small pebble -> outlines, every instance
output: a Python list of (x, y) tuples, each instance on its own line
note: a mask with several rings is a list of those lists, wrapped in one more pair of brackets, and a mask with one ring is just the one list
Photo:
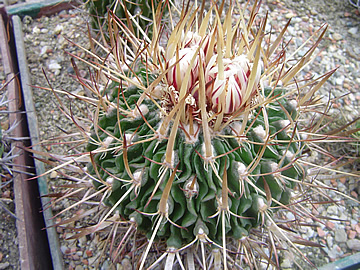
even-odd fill
[(327, 210), (327, 214), (330, 215), (337, 215), (338, 213), (338, 206), (334, 205), (332, 205), (328, 207)]
[(89, 258), (88, 259), (88, 263), (90, 266), (93, 265), (96, 260), (96, 257), (91, 257)]
[(329, 233), (326, 237), (327, 246), (330, 248), (332, 247), (334, 242), (334, 239)]
[(358, 197), (358, 195), (356, 191), (351, 191), (350, 194), (351, 196), (357, 199)]
[(360, 223), (359, 223), (355, 225), (355, 229), (358, 234), (360, 235)]
[(297, 15), (291, 12), (287, 13), (285, 16), (285, 18), (288, 19), (292, 18), (296, 16)]
[(342, 79), (344, 78), (339, 77), (338, 79), (337, 77), (335, 81), (337, 85), (343, 85), (344, 80)]
[(321, 237), (321, 238), (325, 236), (325, 232), (319, 227), (317, 227), (317, 232), (319, 237)]
[(61, 25), (57, 25), (54, 30), (54, 34), (58, 35), (59, 34), (62, 32), (63, 28), (63, 26)]
[(39, 35), (41, 31), (38, 27), (34, 27), (32, 33), (35, 35)]
[(360, 240), (358, 239), (351, 239), (347, 241), (347, 245), (349, 249), (357, 251), (360, 251)]
[(292, 269), (293, 265), (293, 263), (291, 259), (287, 257), (285, 257), (282, 262), (280, 266), (281, 266), (281, 269)]
[(350, 239), (354, 239), (355, 238), (357, 233), (355, 232), (357, 231), (349, 230), (348, 233), (348, 238)]
[(67, 246), (62, 245), (60, 248), (61, 252), (64, 254), (68, 254), (70, 250), (69, 249)]
[(33, 21), (32, 17), (27, 15), (25, 15), (23, 19), (23, 23), (26, 24), (31, 24)]
[(326, 223), (326, 227), (332, 230), (335, 228), (335, 224), (333, 222), (329, 221)]
[(354, 36), (357, 34), (358, 28), (357, 27), (353, 27), (349, 29), (348, 32), (349, 33)]
[(50, 178), (53, 179), (55, 179), (57, 177), (58, 173), (56, 171), (52, 171), (50, 174)]
[(0, 263), (0, 270), (6, 269), (10, 266), (9, 262), (4, 262), (6, 263)]
[(339, 243), (343, 243), (346, 242), (347, 238), (347, 235), (345, 230), (343, 229), (337, 229), (335, 232), (335, 241)]
[(338, 245), (334, 245), (333, 247), (329, 249), (327, 253), (328, 253), (328, 255), (331, 259), (335, 259), (338, 258), (343, 255), (343, 253), (341, 249)]
[(332, 36), (334, 40), (338, 41), (344, 38), (343, 37), (341, 34), (336, 33), (335, 32)]
[(86, 250), (85, 252), (88, 257), (92, 257), (93, 256), (93, 252), (90, 250)]
[(49, 63), (48, 68), (51, 70), (57, 70), (61, 69), (61, 66), (56, 62), (54, 62), (50, 64)]
[(310, 9), (310, 14), (312, 15), (316, 15), (319, 13), (314, 9)]

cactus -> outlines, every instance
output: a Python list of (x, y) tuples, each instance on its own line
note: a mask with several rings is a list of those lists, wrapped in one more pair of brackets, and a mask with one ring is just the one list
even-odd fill
[[(151, 14), (152, 10), (151, 1), (144, 0), (128, 1), (116, 1), (112, 0), (98, 1), (90, 0), (92, 1), (86, 1), (86, 6), (89, 12), (92, 17), (92, 25), (94, 29), (99, 29), (107, 25), (107, 17), (112, 15), (108, 14), (111, 13), (119, 18), (128, 22), (132, 21), (136, 21), (136, 23), (131, 23), (131, 27), (136, 27), (137, 23), (142, 29), (146, 29), (151, 21)], [(155, 5), (156, 7), (156, 1), (154, 1)], [(130, 18), (131, 15), (134, 18)]]
[[(7, 126), (6, 122), (7, 116), (3, 116), (4, 114), (6, 115), (10, 112), (7, 110), (0, 111), (1, 116), (0, 135), (0, 176), (3, 181), (0, 182), (0, 193), (5, 188), (11, 185), (13, 181), (13, 172), (19, 172), (19, 168), (14, 167), (13, 159), (17, 157), (18, 155), (16, 147), (12, 145), (12, 142), (17, 139), (11, 136), (11, 134), (16, 127), (18, 123), (14, 123), (9, 127), (5, 127)], [(3, 201), (4, 199), (0, 197), (0, 207), (13, 217), (16, 218), (15, 214), (11, 212)], [(8, 103), (7, 97), (4, 93), (0, 99), (0, 107), (7, 107)], [(7, 82), (1, 87), (0, 91), (4, 91), (9, 82)], [(7, 130), (3, 130), (4, 127)]]
[[(162, 47), (161, 11), (169, 5), (165, 3), (155, 11), (151, 38), (138, 35), (112, 17), (109, 22), (109, 45), (104, 47), (107, 57), (95, 56), (92, 62), (73, 56), (95, 68), (96, 74), (91, 82), (79, 78), (79, 82), (93, 93), (93, 97), (78, 97), (95, 107), (91, 126), (88, 130), (67, 110), (69, 118), (73, 119), (85, 137), (86, 151), (78, 157), (74, 157), (50, 171), (86, 161), (86, 167), (81, 169), (94, 188), (94, 194), (83, 197), (81, 203), (101, 194), (102, 213), (96, 225), (83, 229), (76, 237), (102, 230), (119, 221), (130, 226), (120, 242), (125, 244), (133, 228), (147, 237), (148, 243), (138, 266), (141, 270), (151, 264), (156, 265), (166, 257), (165, 269), (171, 269), (174, 260), (185, 253), (189, 258), (194, 256), (194, 248), (200, 246), (200, 262), (207, 265), (207, 256), (211, 256), (214, 265), (227, 269), (228, 254), (240, 252), (247, 254), (247, 263), (254, 264), (262, 259), (277, 266), (276, 242), (280, 242), (302, 254), (286, 231), (274, 219), (279, 209), (296, 211), (295, 199), (300, 185), (311, 186), (302, 157), (312, 149), (311, 144), (320, 139), (311, 133), (314, 125), (301, 122), (307, 108), (318, 104), (314, 94), (334, 71), (300, 85), (293, 82), (297, 74), (311, 59), (326, 30), (326, 25), (314, 33), (315, 42), (304, 56), (292, 67), (280, 45), (289, 22), (271, 45), (265, 34), (266, 17), (257, 23), (256, 3), (248, 14), (245, 8), (234, 21), (234, 7), (223, 13), (224, 5), (212, 6), (208, 12), (204, 12), (204, 5), (193, 12), (186, 8), (182, 10), (179, 21), (168, 34), (167, 46)], [(166, 243), (165, 255), (151, 263), (147, 259), (151, 246), (158, 242)], [(90, 188), (81, 178), (78, 189)], [(266, 241), (261, 244), (254, 240), (257, 236)], [(244, 256), (234, 256), (236, 265)], [(126, 43), (118, 38), (125, 33)], [(266, 247), (272, 251), (268, 254), (261, 250)], [(73, 184), (66, 198), (75, 189)], [(68, 222), (74, 222), (78, 217), (72, 217)], [(113, 29), (119, 29), (124, 33), (117, 33)], [(302, 243), (311, 244), (302, 238)], [(112, 258), (117, 259), (118, 251)]]

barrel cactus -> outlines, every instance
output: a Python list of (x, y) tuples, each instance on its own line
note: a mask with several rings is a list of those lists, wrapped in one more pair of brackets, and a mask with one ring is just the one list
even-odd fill
[[(315, 41), (306, 54), (295, 64), (291, 66), (282, 47), (283, 37), (287, 26), (271, 43), (265, 32), (266, 18), (259, 20), (256, 5), (251, 9), (239, 10), (231, 5), (226, 13), (223, 5), (211, 6), (206, 13), (204, 5), (197, 8), (184, 7), (176, 24), (170, 23), (165, 28), (161, 23), (161, 14), (168, 4), (163, 2), (154, 12), (152, 37), (143, 36), (144, 32), (133, 31), (114, 17), (109, 20), (109, 44), (102, 46), (107, 54), (104, 58), (89, 51), (94, 57), (93, 62), (82, 59), (94, 68), (96, 73), (91, 82), (79, 79), (82, 85), (92, 92), (92, 97), (78, 97), (94, 107), (91, 127), (87, 129), (77, 123), (86, 142), (86, 150), (80, 157), (72, 158), (54, 169), (60, 169), (75, 163), (88, 162), (82, 169), (94, 190), (94, 195), (82, 198), (78, 204), (99, 195), (103, 212), (97, 223), (79, 232), (79, 236), (103, 230), (118, 221), (129, 226), (129, 230), (121, 236), (117, 254), (124, 248), (130, 233), (135, 228), (149, 240), (138, 264), (140, 269), (166, 261), (165, 268), (171, 269), (176, 257), (182, 267), (181, 256), (193, 257), (199, 245), (199, 262), (204, 267), (209, 264), (208, 255), (213, 266), (227, 268), (229, 264), (238, 265), (247, 254), (245, 261), (252, 265), (261, 260), (279, 266), (276, 251), (280, 242), (301, 253), (283, 226), (277, 224), (274, 217), (280, 209), (294, 211), (294, 196), (300, 184), (309, 181), (304, 163), (300, 161), (309, 148), (309, 142), (317, 141), (319, 137), (312, 137), (311, 127), (300, 121), (306, 108), (316, 105), (315, 93), (333, 72), (299, 85), (294, 82), (297, 74), (308, 63), (325, 32), (326, 26), (314, 33)], [(154, 261), (147, 259), (151, 246), (156, 243), (166, 243), (165, 253)], [(81, 179), (79, 188), (91, 188)], [(188, 258), (188, 269), (194, 267)], [(83, 215), (68, 219), (72, 222)], [(266, 246), (270, 252), (262, 251)]]
[[(101, 1), (93, 0), (84, 1), (89, 12), (92, 18), (92, 25), (94, 29), (98, 29), (107, 26), (107, 17), (113, 15), (126, 22), (130, 25), (136, 29), (136, 25), (138, 25), (145, 30), (148, 26), (151, 21), (151, 14), (152, 10), (151, 1), (143, 0), (138, 0), (130, 1), (124, 0), (120, 1), (114, 0), (105, 0)], [(155, 5), (156, 7), (156, 1), (154, 1)]]

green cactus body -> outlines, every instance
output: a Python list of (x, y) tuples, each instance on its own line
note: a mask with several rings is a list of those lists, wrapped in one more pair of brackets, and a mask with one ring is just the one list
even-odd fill
[[(252, 118), (248, 120), (246, 130), (251, 124), (246, 140), (239, 140), (232, 136), (214, 137), (211, 142), (215, 156), (221, 156), (214, 161), (220, 177), (226, 169), (229, 195), (229, 210), (236, 215), (231, 215), (226, 225), (226, 235), (239, 239), (249, 234), (250, 229), (260, 224), (258, 200), (262, 200), (266, 203), (266, 196), (258, 192), (249, 182), (264, 192), (264, 180), (270, 188), (272, 198), (283, 204), (289, 204), (290, 193), (295, 186), (294, 182), (286, 179), (302, 180), (303, 172), (292, 161), (301, 154), (301, 144), (295, 140), (281, 123), (288, 121), (288, 115), (293, 115), (292, 107), (284, 97), (267, 106), (270, 134), (265, 135), (272, 137), (272, 142), (264, 146), (264, 115), (255, 108)], [(98, 122), (99, 131), (91, 136), (95, 141), (111, 139), (111, 143), (106, 146), (111, 149), (123, 143), (125, 135), (128, 164), (132, 173), (140, 182), (140, 187), (125, 197), (117, 208), (121, 216), (127, 219), (134, 217), (139, 230), (150, 237), (155, 219), (142, 213), (153, 213), (157, 212), (159, 202), (170, 172), (162, 173), (164, 169), (161, 164), (164, 160), (168, 139), (159, 139), (143, 142), (144, 138), (156, 136), (149, 125), (156, 130), (161, 122), (160, 109), (148, 98), (142, 102), (143, 114), (132, 117), (122, 115), (120, 110), (115, 109), (107, 113), (103, 112)], [(178, 226), (168, 222), (164, 223), (157, 234), (159, 238), (166, 237), (168, 245), (178, 248), (194, 240), (200, 228), (214, 241), (221, 242), (222, 234), (217, 223), (217, 218), (209, 218), (218, 211), (221, 196), (222, 184), (213, 170), (202, 158), (204, 141), (201, 129), (194, 143), (187, 143), (185, 131), (178, 128), (174, 150), (174, 164), (179, 163), (178, 172), (172, 185), (168, 203), (168, 218)], [(95, 169), (103, 179), (113, 186), (105, 202), (110, 206), (115, 205), (131, 186), (122, 181), (131, 179), (125, 168), (123, 153), (109, 150), (94, 155), (96, 169), (90, 163), (88, 167), (91, 175), (96, 175)], [(143, 92), (135, 87), (124, 89), (121, 94), (118, 85), (112, 85), (106, 90), (113, 95), (110, 101), (117, 103), (124, 111), (128, 105), (132, 110)], [(249, 174), (247, 170), (264, 147), (266, 148), (260, 161)], [(95, 152), (100, 146), (90, 141), (88, 151)], [(225, 135), (233, 135), (234, 131), (229, 127), (221, 132)], [(274, 95), (282, 93), (282, 89), (276, 89)], [(94, 182), (98, 189), (102, 187), (102, 183)], [(291, 153), (285, 156), (285, 152)]]
[[(110, 12), (119, 18), (123, 20), (130, 16), (135, 16), (137, 23), (141, 26), (142, 30), (147, 28), (151, 19), (152, 12), (151, 1), (145, 0), (123, 1), (105, 0), (97, 1), (92, 0), (90, 1), (86, 1), (86, 5), (92, 17), (92, 25), (95, 29), (99, 29), (107, 25), (107, 18)], [(132, 24), (132, 27), (136, 28), (136, 24)], [(156, 1), (154, 1), (155, 7), (157, 6)]]

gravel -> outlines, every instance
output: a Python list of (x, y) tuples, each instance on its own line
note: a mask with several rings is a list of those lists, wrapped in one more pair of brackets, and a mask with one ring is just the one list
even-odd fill
[[(6, 211), (0, 206), (0, 269), (19, 269), (19, 256), (16, 225), (15, 222), (15, 218), (13, 217)], [(1, 196), (0, 201), (2, 198), (4, 203), (8, 210), (12, 211), (14, 213), (15, 208), (12, 199), (5, 200), (4, 196)], [(0, 195), (4, 195), (4, 192), (1, 192)]]
[[(302, 71), (302, 75), (307, 76), (310, 71), (317, 77), (330, 70), (338, 69), (320, 91), (326, 101), (330, 95), (333, 107), (329, 110), (329, 115), (337, 115), (337, 122), (350, 121), (359, 116), (360, 108), (360, 71), (359, 26), (360, 18), (358, 10), (350, 6), (347, 1), (288, 1), (265, 1), (260, 14), (264, 14), (269, 10), (269, 19), (272, 30), (279, 31), (285, 24), (288, 18), (292, 18), (287, 38), (292, 40), (289, 45), (290, 51), (303, 44), (310, 34), (318, 28), (326, 21), (330, 26), (317, 52), (317, 56), (311, 65)], [(74, 75), (74, 71), (70, 63), (70, 57), (65, 51), (81, 57), (86, 57), (86, 53), (67, 41), (67, 38), (88, 49), (87, 35), (85, 26), (86, 17), (81, 10), (62, 11), (54, 16), (37, 19), (24, 18), (25, 44), (27, 48), (29, 67), (33, 85), (44, 87), (49, 86), (43, 74), (43, 69), (53, 89), (63, 89), (76, 94), (84, 90), (68, 76)], [(360, 250), (360, 213), (358, 204), (341, 196), (330, 189), (326, 194), (338, 204), (309, 204), (306, 209), (315, 215), (331, 217), (316, 224), (309, 220), (314, 226), (304, 227), (300, 233), (300, 237), (322, 244), (322, 248), (301, 247), (302, 251), (318, 266), (328, 263), (349, 255)], [(70, 130), (74, 127), (65, 117), (58, 113), (57, 103), (52, 93), (37, 88), (33, 88), (38, 119), (41, 124), (39, 128), (42, 139), (47, 139), (58, 135), (60, 130)], [(63, 241), (69, 234), (58, 228), (61, 241), (61, 249), (67, 269), (94, 269), (93, 263), (96, 259), (98, 252), (96, 245), (98, 238), (86, 237), (71, 241)], [(358, 198), (360, 190), (358, 182), (353, 178), (345, 176), (339, 179), (328, 179), (323, 182), (329, 186), (341, 190), (351, 197)], [(0, 226), (0, 267), (8, 262), (12, 266), (13, 260), (7, 260), (1, 242), (2, 229)], [(293, 262), (288, 259), (284, 259), (281, 266), (285, 269), (293, 269)], [(87, 67), (79, 62), (78, 67), (83, 76), (88, 76)], [(62, 204), (53, 209), (55, 213), (69, 205), (69, 201), (63, 200)], [(343, 154), (344, 149), (339, 145), (334, 147), (335, 155), (339, 156)], [(47, 151), (64, 151), (61, 147), (54, 145), (49, 145)], [(305, 54), (307, 47), (298, 51), (293, 57), (300, 57)], [(73, 106), (76, 115), (87, 108)], [(73, 104), (74, 100), (62, 99), (65, 105)], [(110, 265), (106, 261), (102, 269), (108, 269)], [(56, 182), (49, 180), (50, 189)], [(357, 154), (353, 148), (351, 154)], [(58, 221), (66, 216), (59, 216)], [(57, 175), (51, 175), (55, 180)], [(15, 252), (12, 256), (18, 256)]]

